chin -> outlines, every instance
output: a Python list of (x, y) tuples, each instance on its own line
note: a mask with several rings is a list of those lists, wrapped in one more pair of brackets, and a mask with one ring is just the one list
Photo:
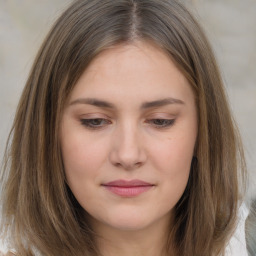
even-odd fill
[(120, 216), (119, 218), (115, 218), (112, 222), (108, 223), (111, 227), (117, 229), (117, 230), (128, 231), (137, 231), (142, 230), (148, 227), (151, 223), (151, 221), (144, 218), (141, 217), (143, 216), (138, 217), (124, 216)]
[(160, 223), (163, 223), (163, 225), (167, 226), (169, 222), (170, 217), (169, 213), (163, 215), (153, 214), (147, 211), (148, 212), (142, 212), (138, 210), (137, 211), (135, 210), (131, 211), (125, 210), (127, 211), (118, 211), (114, 213), (108, 214), (107, 212), (105, 216), (101, 216), (98, 218), (94, 219), (94, 223), (96, 226), (101, 225), (103, 225), (109, 228), (121, 231), (141, 231), (154, 226), (154, 224), (158, 224), (156, 226)]

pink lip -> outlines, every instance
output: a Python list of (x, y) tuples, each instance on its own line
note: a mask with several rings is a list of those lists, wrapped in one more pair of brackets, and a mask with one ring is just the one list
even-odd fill
[(153, 187), (155, 185), (139, 180), (133, 180), (129, 181), (123, 180), (116, 180), (103, 184), (103, 185), (106, 189), (115, 194), (124, 197), (134, 197), (139, 195), (147, 191)]

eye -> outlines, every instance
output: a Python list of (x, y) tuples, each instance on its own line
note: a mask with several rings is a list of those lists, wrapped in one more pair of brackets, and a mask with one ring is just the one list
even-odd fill
[(93, 119), (82, 119), (80, 120), (82, 125), (90, 129), (98, 129), (104, 127), (106, 125), (112, 123), (109, 120), (101, 118), (95, 118)]
[(157, 128), (167, 128), (171, 126), (175, 123), (175, 119), (150, 119), (152, 120), (148, 120), (147, 123), (149, 123), (156, 127)]

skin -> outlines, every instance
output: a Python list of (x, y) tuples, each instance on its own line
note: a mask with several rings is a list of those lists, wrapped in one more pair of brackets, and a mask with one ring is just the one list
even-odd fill
[[(147, 42), (137, 42), (132, 44), (118, 45), (99, 54), (84, 72), (73, 89), (63, 115), (61, 126), (61, 147), (67, 181), (74, 195), (82, 207), (89, 213), (92, 226), (99, 236), (98, 245), (104, 256), (124, 255), (161, 255), (166, 241), (168, 228), (172, 223), (172, 210), (184, 192), (188, 180), (197, 134), (197, 116), (195, 100), (191, 86), (169, 57), (161, 49)], [(138, 179), (152, 184), (151, 188), (145, 192), (133, 197), (122, 197), (111, 192), (103, 185), (112, 180), (129, 180)], [(94, 101), (86, 102), (85, 98), (92, 98), (113, 104), (111, 108), (102, 105), (98, 106), (93, 105)], [(157, 104), (148, 104), (145, 109), (145, 103), (158, 101), (171, 98), (168, 103)], [(83, 119), (95, 119), (89, 121)]]

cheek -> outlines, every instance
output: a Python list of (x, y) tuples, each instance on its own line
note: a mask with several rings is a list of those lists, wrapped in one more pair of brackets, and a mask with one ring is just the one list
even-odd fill
[(178, 136), (166, 139), (165, 143), (161, 143), (154, 147), (155, 157), (155, 168), (159, 170), (161, 175), (161, 180), (159, 181), (163, 185), (162, 188), (165, 193), (163, 193), (164, 197), (161, 203), (169, 202), (172, 207), (176, 204), (182, 195), (186, 187), (190, 173), (191, 163), (193, 156), (196, 137), (187, 136), (181, 135), (183, 136)]
[[(92, 143), (90, 138), (86, 138), (81, 134), (76, 133), (71, 135), (66, 136), (64, 140), (62, 140), (62, 154), (67, 182), (74, 195), (83, 208), (86, 209), (86, 206), (93, 204), (93, 194), (95, 190), (95, 186), (97, 187), (99, 184), (98, 176), (100, 175), (101, 166), (105, 158), (104, 152), (106, 149), (102, 145), (100, 146), (96, 143)], [(86, 202), (86, 205), (83, 203)]]
[(78, 132), (76, 133), (64, 133), (66, 134), (65, 138), (61, 140), (62, 155), (66, 174), (68, 179), (77, 179), (78, 181), (84, 179), (84, 178), (92, 175), (96, 176), (103, 162), (106, 157), (106, 149), (102, 143), (100, 145), (96, 142), (92, 142), (90, 138)]
[(173, 150), (172, 146), (168, 153), (165, 154), (165, 159), (162, 160), (163, 176), (165, 177), (167, 184), (174, 195), (176, 193), (181, 196), (186, 186), (190, 172), (191, 167), (191, 163), (193, 155), (193, 149), (189, 150), (186, 148), (181, 147), (181, 145), (176, 145)]
[(165, 142), (160, 144), (156, 144), (152, 149), (151, 154), (154, 155), (155, 164), (157, 164), (160, 168), (162, 170), (166, 173), (166, 175), (178, 176), (184, 172), (188, 172), (190, 168), (191, 162), (193, 155), (194, 151), (195, 139), (191, 139), (190, 137), (182, 136), (178, 136), (170, 139), (168, 138)]

